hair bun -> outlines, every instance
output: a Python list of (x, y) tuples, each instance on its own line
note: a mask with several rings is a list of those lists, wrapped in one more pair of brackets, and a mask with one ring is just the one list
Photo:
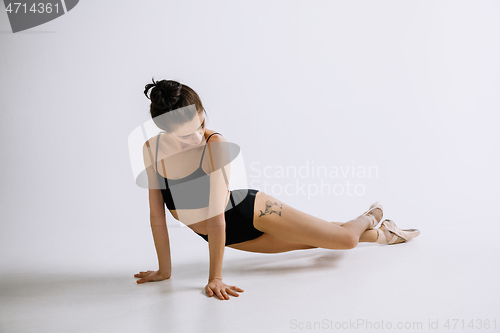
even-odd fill
[[(150, 98), (152, 105), (160, 110), (169, 109), (173, 107), (178, 101), (181, 94), (182, 85), (178, 82), (170, 80), (163, 80), (155, 82), (153, 78), (153, 84), (146, 85), (144, 93), (149, 100)], [(152, 88), (150, 95), (148, 98), (147, 92)]]

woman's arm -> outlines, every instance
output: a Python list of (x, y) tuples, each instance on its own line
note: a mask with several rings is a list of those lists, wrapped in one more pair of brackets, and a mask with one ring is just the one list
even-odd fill
[(210, 194), (208, 211), (209, 217), (207, 226), (210, 256), (210, 263), (209, 282), (215, 278), (222, 279), (222, 264), (225, 245), (225, 220), (224, 216), (225, 204), (228, 192), (228, 185), (230, 168), (228, 163), (224, 163), (224, 148), (223, 146), (226, 141), (221, 135), (214, 135), (207, 144), (207, 155), (209, 156), (210, 168)]
[[(228, 156), (220, 142), (227, 142), (222, 136), (214, 136), (212, 140), (208, 144), (208, 154), (210, 158), (210, 202), (208, 211), (209, 217), (207, 221), (207, 229), (209, 245), (210, 264), (208, 284), (205, 288), (208, 295), (212, 297), (215, 292), (219, 299), (229, 299), (228, 293), (236, 297), (240, 296), (234, 291), (244, 291), (238, 287), (225, 285), (222, 281), (222, 267), (225, 244), (225, 219), (224, 215), (226, 200), (228, 193), (228, 187), (230, 168)], [(211, 143), (214, 143), (215, 149), (212, 149)]]
[(147, 271), (136, 274), (133, 276), (141, 278), (136, 283), (159, 281), (167, 279), (171, 277), (171, 260), (169, 238), (165, 214), (162, 215), (154, 214), (159, 210), (152, 208), (156, 206), (157, 199), (154, 198), (158, 195), (154, 191), (158, 191), (160, 190), (150, 190), (150, 222), (155, 246), (157, 254), (159, 267), (158, 271)]
[[(158, 201), (158, 198), (153, 198), (159, 194), (157, 193), (151, 193), (151, 192), (156, 190), (148, 190), (150, 191), (150, 223), (152, 231), (153, 237), (158, 259), (159, 269), (159, 273), (166, 278), (170, 278), (171, 274), (171, 259), (169, 237), (168, 230), (166, 224), (166, 217), (165, 213), (159, 215), (156, 212), (159, 210), (154, 208), (153, 202)], [(164, 211), (163, 201), (161, 197), (161, 203)], [(158, 189), (157, 191), (161, 193)]]
[(214, 279), (218, 279), (222, 280), (222, 268), (223, 258), (225, 246), (225, 224), (224, 215), (222, 214), (217, 216), (210, 218), (207, 225), (208, 233), (210, 265), (209, 270), (209, 274), (208, 283)]
[(140, 283), (158, 281), (170, 278), (171, 274), (171, 263), (170, 248), (168, 230), (166, 224), (166, 218), (164, 202), (156, 174), (156, 170), (153, 166), (154, 160), (148, 141), (143, 147), (143, 153), (144, 161), (148, 177), (149, 196), (150, 216), (150, 223), (158, 259), (159, 271), (145, 271), (134, 275), (142, 279), (136, 281)]

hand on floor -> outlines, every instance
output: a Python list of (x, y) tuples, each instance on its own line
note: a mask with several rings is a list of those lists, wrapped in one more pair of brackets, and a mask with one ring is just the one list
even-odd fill
[(220, 300), (230, 300), (229, 294), (235, 297), (239, 297), (239, 295), (236, 291), (240, 292), (244, 292), (244, 290), (238, 287), (234, 286), (230, 286), (223, 283), (222, 280), (217, 278), (218, 279), (213, 279), (206, 285), (205, 290), (208, 296), (211, 297), (215, 294)]
[(148, 271), (135, 274), (134, 276), (141, 279), (135, 281), (140, 284), (146, 282), (150, 282), (161, 281), (170, 278), (170, 276), (167, 276), (163, 274), (158, 270), (159, 271), (154, 271), (148, 270)]

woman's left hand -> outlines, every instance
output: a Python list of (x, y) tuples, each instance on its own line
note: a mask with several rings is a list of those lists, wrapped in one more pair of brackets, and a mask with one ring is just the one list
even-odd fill
[(214, 278), (206, 285), (205, 290), (209, 297), (211, 297), (215, 294), (221, 300), (229, 300), (229, 294), (235, 297), (239, 297), (239, 295), (236, 291), (240, 292), (244, 292), (244, 290), (238, 287), (234, 286), (230, 286), (223, 283), (221, 278)]

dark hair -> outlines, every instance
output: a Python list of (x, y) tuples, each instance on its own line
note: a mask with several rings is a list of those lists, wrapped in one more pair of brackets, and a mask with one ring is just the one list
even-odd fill
[[(177, 126), (193, 119), (195, 115), (204, 111), (206, 112), (198, 95), (195, 91), (188, 86), (172, 80), (167, 80), (155, 81), (152, 78), (152, 83), (146, 85), (144, 92), (147, 98), (151, 100), (150, 111), (151, 116), (156, 125), (167, 132), (172, 132)], [(173, 117), (169, 117), (169, 122), (165, 121), (165, 117), (158, 117), (167, 112), (184, 107), (183, 112), (176, 112)], [(184, 108), (193, 104), (197, 107), (195, 108)], [(152, 88), (149, 98), (147, 92)]]

